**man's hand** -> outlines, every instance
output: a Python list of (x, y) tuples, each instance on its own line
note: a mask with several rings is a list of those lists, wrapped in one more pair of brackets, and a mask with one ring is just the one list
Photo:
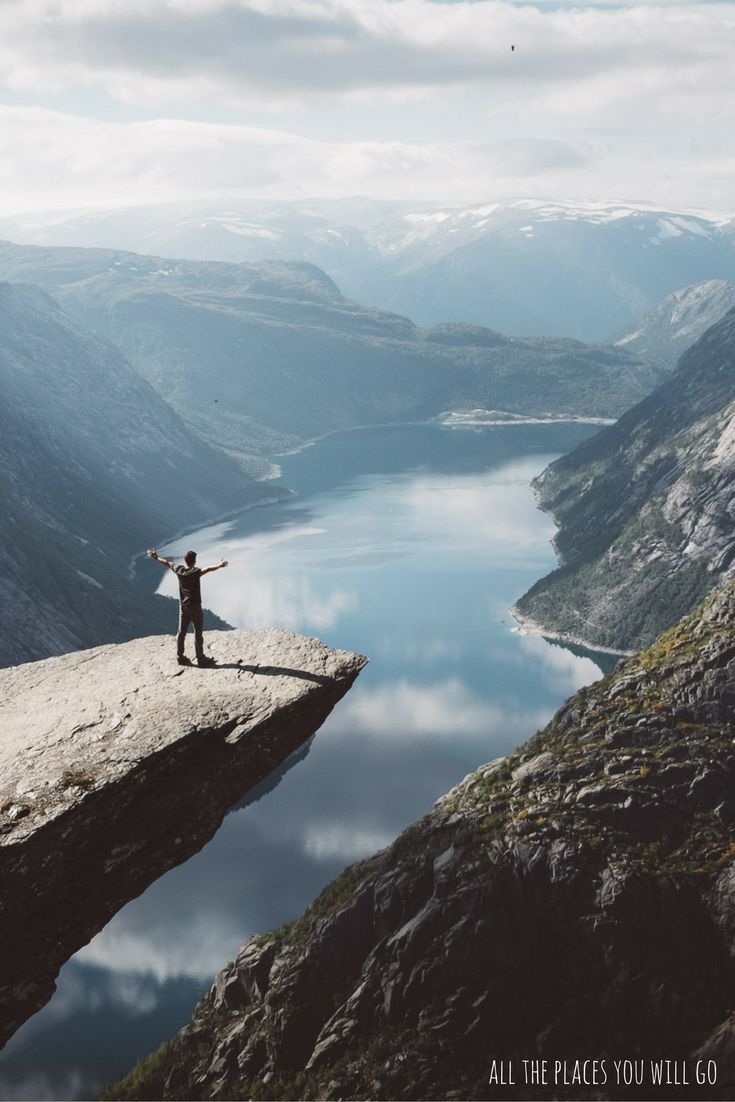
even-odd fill
[(219, 564), (203, 568), (200, 572), (202, 576), (211, 572), (214, 572), (218, 570), (228, 566), (229, 564), (227, 560), (222, 559)]
[(174, 564), (168, 560), (158, 555), (157, 551), (155, 549), (147, 550), (147, 555), (157, 562), (163, 565), (172, 570), (174, 570)]

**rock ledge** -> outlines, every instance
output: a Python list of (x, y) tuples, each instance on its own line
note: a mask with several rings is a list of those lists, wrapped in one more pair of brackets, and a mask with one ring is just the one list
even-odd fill
[(169, 868), (196, 852), (216, 830), (228, 808), (312, 735), (353, 682), (367, 660), (362, 656), (325, 647), (320, 641), (280, 630), (208, 632), (206, 641), (219, 664), (216, 668), (178, 667), (172, 637), (153, 637), (100, 647), (0, 671), (0, 877), (3, 883), (0, 922), (5, 964), (0, 982), (0, 1042), (4, 1040), (51, 996), (58, 968), (124, 904)]

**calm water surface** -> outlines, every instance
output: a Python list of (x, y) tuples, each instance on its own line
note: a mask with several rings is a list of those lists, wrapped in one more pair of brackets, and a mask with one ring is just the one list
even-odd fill
[[(515, 426), (472, 431), (416, 426), (337, 434), (282, 460), (282, 482), (298, 495), (277, 506), (250, 510), (231, 521), (209, 527), (161, 549), (179, 556), (190, 546), (198, 550), (200, 566), (227, 557), (231, 566), (203, 580), (207, 605), (237, 627), (280, 626), (319, 636), (332, 645), (365, 652), (372, 662), (314, 739), (227, 816), (218, 834), (199, 854), (164, 876), (124, 909), (63, 968), (54, 999), (16, 1034), (0, 1057), (0, 1098), (88, 1098), (187, 1022), (196, 999), (249, 935), (278, 925), (298, 914), (345, 865), (390, 843), (401, 829), (428, 810), (436, 798), (481, 763), (506, 753), (537, 730), (572, 691), (599, 676), (604, 657), (577, 653), (534, 636), (515, 634), (507, 606), (554, 564), (551, 521), (535, 508), (528, 482), (555, 456), (569, 450), (594, 431), (582, 425)], [(174, 595), (175, 579), (147, 561), (140, 565), (141, 581)]]

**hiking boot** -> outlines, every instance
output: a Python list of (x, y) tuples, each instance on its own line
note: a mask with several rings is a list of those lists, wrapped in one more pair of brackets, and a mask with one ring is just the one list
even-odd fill
[(179, 665), (184, 666), (191, 666), (192, 664), (191, 660), (185, 656), (180, 656), (177, 660)]
[(211, 657), (207, 656), (203, 656), (197, 660), (197, 665), (204, 668), (216, 666), (217, 664), (215, 659)]

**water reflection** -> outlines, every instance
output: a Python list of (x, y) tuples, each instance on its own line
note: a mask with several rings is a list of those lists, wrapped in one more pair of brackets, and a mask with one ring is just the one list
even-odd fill
[(608, 662), (604, 660), (605, 656), (598, 655), (596, 662), (585, 654), (575, 653), (566, 647), (535, 634), (528, 634), (520, 637), (520, 645), (523, 661), (534, 666), (536, 673), (550, 689), (561, 691), (569, 695), (599, 677), (601, 664), (605, 670), (618, 660), (607, 656)]
[[(534, 580), (554, 565), (551, 522), (536, 509), (527, 483), (552, 458), (590, 434), (589, 427), (556, 425), (488, 429), (469, 434), (429, 429), (377, 430), (333, 437), (283, 461), (284, 481), (301, 495), (272, 508), (255, 510), (172, 543), (165, 551), (177, 555), (193, 545), (203, 562), (228, 557), (232, 567), (204, 579), (206, 601), (217, 613), (238, 626), (279, 626), (319, 634), (330, 644), (366, 652), (372, 661), (297, 763), (263, 785), (231, 813), (205, 849), (155, 883), (122, 911), (62, 972), (56, 997), (8, 1045), (0, 1062), (0, 1092), (6, 1097), (90, 1097), (101, 1083), (118, 1075), (184, 1024), (199, 993), (248, 936), (294, 918), (347, 863), (382, 848), (472, 768), (513, 748), (546, 722), (569, 692), (600, 675), (594, 662), (538, 637), (516, 635), (507, 608)], [(173, 594), (176, 580), (141, 563), (141, 578)]]
[(511, 742), (534, 730), (548, 715), (542, 708), (524, 708), (517, 699), (493, 703), (476, 694), (458, 676), (429, 684), (403, 680), (396, 682), (386, 681), (376, 687), (355, 690), (341, 711), (342, 724), (375, 740), (389, 740), (403, 744), (412, 742), (425, 747), (429, 740), (443, 741), (452, 736), (461, 735), (478, 743), (486, 753), (492, 753), (496, 741), (500, 752)]

